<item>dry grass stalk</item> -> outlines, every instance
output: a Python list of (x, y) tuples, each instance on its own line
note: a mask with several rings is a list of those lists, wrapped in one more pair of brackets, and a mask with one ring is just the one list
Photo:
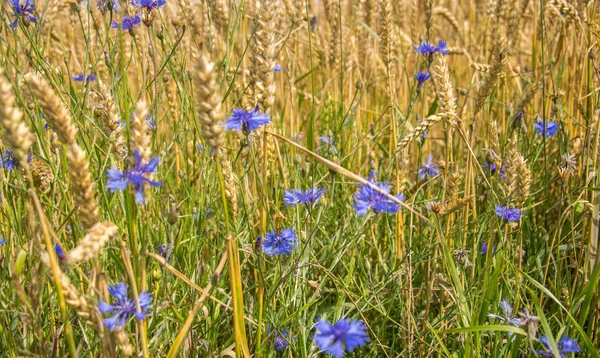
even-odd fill
[(130, 148), (131, 152), (130, 159), (132, 164), (136, 162), (133, 154), (136, 150), (141, 157), (142, 163), (148, 163), (152, 154), (150, 144), (151, 146), (151, 135), (147, 119), (149, 115), (148, 105), (145, 101), (141, 100), (136, 105), (131, 125), (130, 134)]
[(98, 204), (95, 198), (95, 191), (94, 184), (89, 167), (89, 163), (85, 152), (77, 143), (73, 143), (68, 149), (67, 153), (72, 192), (74, 196), (74, 201), (78, 211), (79, 217), (83, 226), (86, 230), (90, 228), (99, 221)]
[(37, 157), (33, 157), (30, 163), (31, 171), (35, 187), (40, 189), (43, 193), (47, 194), (50, 191), (54, 178), (53, 174), (50, 168), (45, 161)]
[(61, 142), (65, 144), (69, 144), (74, 143), (77, 129), (72, 122), (70, 113), (45, 78), (28, 72), (24, 77), (24, 83), (27, 84), (45, 116), (45, 118), (51, 126)]
[(447, 7), (438, 6), (433, 8), (432, 13), (434, 16), (436, 15), (441, 17), (445, 19), (451, 25), (454, 30), (458, 33), (460, 32), (460, 26), (459, 22), (449, 9), (445, 8)]
[(526, 201), (530, 191), (531, 179), (531, 173), (522, 155), (519, 154), (513, 165), (516, 165), (516, 175), (514, 183), (514, 187), (509, 188), (510, 192), (514, 194), (515, 202), (515, 206), (519, 208), (523, 207)]
[(397, 147), (397, 151), (400, 151), (413, 141), (424, 133), (435, 123), (439, 121), (445, 117), (441, 115), (432, 115), (422, 120), (418, 126), (416, 127), (399, 142)]
[(389, 70), (390, 66), (389, 65), (393, 58), (394, 53), (393, 52), (395, 47), (394, 44), (394, 40), (392, 18), (392, 5), (390, 0), (379, 0), (379, 10), (380, 30), (379, 35), (381, 39), (380, 50), (380, 54), (383, 62)]
[(274, 13), (272, 0), (266, 0), (259, 8), (257, 5), (256, 22), (256, 30), (252, 39), (252, 54), (251, 58), (252, 66), (252, 81), (255, 103), (258, 105), (261, 112), (267, 112), (274, 102), (275, 84), (274, 79), (275, 59), (275, 42), (274, 21), (273, 17)]
[(87, 230), (87, 233), (77, 246), (67, 254), (67, 259), (70, 264), (76, 264), (87, 260), (100, 253), (100, 252), (104, 246), (110, 239), (112, 237), (118, 233), (118, 227), (110, 222), (101, 222), (96, 224)]
[(204, 138), (211, 147), (217, 149), (223, 146), (224, 140), (224, 127), (220, 124), (223, 120), (223, 114), (221, 108), (222, 99), (216, 79), (216, 73), (214, 70), (214, 63), (211, 63), (206, 56), (201, 55), (194, 68), (194, 87), (196, 99), (196, 108), (201, 128), (201, 133)]
[(11, 148), (14, 158), (24, 165), (26, 165), (26, 156), (32, 144), (32, 136), (27, 126), (22, 120), (22, 112), (15, 105), (15, 96), (11, 86), (4, 76), (4, 72), (0, 67), (0, 123), (5, 130), (2, 138), (4, 143), (7, 147)]
[(442, 54), (437, 54), (435, 58), (436, 63), (435, 65), (436, 73), (435, 71), (436, 84), (438, 95), (443, 113), (447, 115), (446, 118), (452, 126), (458, 126), (456, 97), (454, 95), (454, 90), (450, 78), (446, 56)]
[(129, 335), (122, 329), (124, 328), (119, 327), (114, 330), (111, 335), (115, 340), (119, 348), (124, 356), (128, 357), (134, 355), (134, 348), (131, 344), (129, 340)]
[(497, 55), (478, 92), (474, 112), (474, 116), (482, 109), (484, 104), (487, 99), (491, 94), (495, 87), (502, 71), (503, 67), (507, 60), (507, 55), (506, 50), (501, 50)]
[(123, 127), (116, 107), (112, 96), (107, 86), (102, 81), (98, 81), (98, 91), (94, 92), (94, 96), (97, 102), (94, 111), (94, 116), (102, 121), (105, 133), (109, 138), (112, 143), (114, 152), (120, 157), (124, 157), (127, 151), (123, 134)]
[(231, 162), (229, 159), (223, 159), (222, 162), (223, 174), (225, 185), (225, 195), (229, 201), (231, 205), (232, 213), (232, 217), (237, 217), (237, 213), (238, 205), (236, 185)]
[(541, 82), (533, 82), (528, 86), (526, 90), (522, 95), (519, 101), (515, 107), (515, 113), (518, 114), (523, 111), (525, 107), (529, 104), (534, 97), (536, 93), (541, 86)]
[(569, 26), (570, 24), (574, 24), (582, 27), (581, 19), (577, 10), (573, 5), (569, 3), (565, 0), (548, 0), (545, 9), (550, 13), (552, 13), (551, 10), (556, 9), (558, 15), (562, 16), (565, 20), (565, 26)]

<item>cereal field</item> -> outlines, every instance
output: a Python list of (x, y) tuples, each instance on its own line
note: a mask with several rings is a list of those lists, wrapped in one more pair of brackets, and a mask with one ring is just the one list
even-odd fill
[(600, 254), (598, 250), (600, 213), (600, 3), (591, 0), (262, 0), (0, 0), (0, 357), (462, 357), (600, 357)]

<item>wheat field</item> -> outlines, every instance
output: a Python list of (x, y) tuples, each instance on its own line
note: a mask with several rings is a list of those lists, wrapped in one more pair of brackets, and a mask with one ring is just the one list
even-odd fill
[(600, 4), (593, 0), (137, 0), (2, 0), (0, 21), (0, 357), (536, 357), (600, 357), (600, 257), (598, 252), (600, 212), (600, 64)]

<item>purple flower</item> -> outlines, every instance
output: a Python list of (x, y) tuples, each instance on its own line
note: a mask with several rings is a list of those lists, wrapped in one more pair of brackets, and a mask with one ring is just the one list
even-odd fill
[(334, 139), (335, 138), (324, 135), (319, 137), (319, 141), (322, 145), (317, 148), (317, 151), (321, 151), (324, 147), (327, 150), (331, 150), (332, 154), (336, 154), (339, 152), (338, 151), (334, 144)]
[(65, 252), (63, 248), (57, 243), (54, 246), (54, 247), (56, 254), (61, 261), (67, 260), (66, 259), (67, 257)]
[(9, 25), (13, 29), (18, 26), (18, 18), (21, 17), (23, 22), (27, 27), (31, 23), (35, 23), (36, 19), (34, 15), (35, 7), (33, 0), (25, 0), (23, 3), (23, 0), (7, 0), (12, 5), (13, 9), (14, 15), (17, 19)]
[(276, 73), (282, 72), (283, 68), (284, 67), (280, 66), (277, 62), (274, 67), (273, 72)]
[[(84, 79), (84, 75), (82, 74), (78, 74), (80, 75), (76, 75), (72, 76), (72, 79), (77, 82), (82, 82)], [(85, 76), (85, 80), (86, 84), (88, 82), (94, 81), (98, 78), (97, 77), (96, 75), (90, 75), (92, 74)]]
[(166, 0), (134, 0), (130, 2), (133, 6), (138, 7), (145, 9), (149, 11), (155, 9), (163, 7), (166, 3)]
[(168, 244), (159, 244), (157, 248), (157, 250), (162, 257), (168, 262), (171, 262), (172, 256), (172, 252), (170, 246), (170, 244), (166, 243)]
[(420, 86), (425, 82), (431, 78), (431, 76), (429, 72), (419, 72), (415, 74), (416, 81), (417, 79), (418, 86)]
[(322, 352), (329, 354), (336, 358), (340, 358), (344, 357), (345, 351), (351, 352), (358, 347), (365, 345), (369, 340), (365, 324), (359, 320), (351, 320), (342, 318), (333, 325), (327, 321), (317, 317), (317, 322), (315, 326), (317, 333), (313, 336), (313, 340)]
[(0, 245), (3, 245), (7, 242), (6, 239), (2, 238), (0, 238)]
[(100, 11), (113, 10), (118, 13), (119, 6), (118, 2), (115, 0), (99, 0), (97, 3), (97, 7)]
[(280, 351), (284, 351), (288, 348), (289, 344), (288, 339), (288, 333), (285, 329), (280, 332), (273, 331), (269, 326), (268, 330), (268, 334), (273, 336), (273, 345), (275, 350)]
[(139, 15), (135, 15), (130, 17), (128, 16), (124, 16), (121, 25), (114, 21), (111, 23), (111, 27), (117, 29), (121, 28), (123, 31), (132, 30), (134, 25), (138, 25), (141, 23), (141, 19)]
[(420, 169), (417, 172), (417, 173), (421, 179), (425, 179), (427, 176), (432, 177), (436, 176), (436, 175), (440, 174), (440, 172), (437, 168), (437, 164), (432, 162), (433, 155), (429, 155), (426, 161), (422, 164)]
[(123, 327), (128, 319), (134, 316), (139, 320), (144, 320), (146, 316), (150, 314), (152, 295), (143, 290), (138, 297), (141, 312), (137, 312), (135, 301), (127, 297), (127, 285), (123, 282), (116, 285), (109, 286), (108, 291), (116, 300), (112, 306), (101, 299), (100, 298), (98, 308), (101, 313), (115, 313), (112, 317), (107, 318), (103, 320), (103, 324), (110, 329), (111, 333), (116, 327)]
[(543, 120), (540, 120), (534, 123), (534, 127), (536, 134), (547, 138), (554, 136), (557, 133), (558, 129), (558, 124), (554, 122), (550, 121), (551, 122), (547, 122)]
[(0, 157), (0, 166), (4, 168), (5, 170), (9, 171), (13, 171), (16, 165), (15, 159), (14, 158), (10, 149), (7, 149), (2, 157)]
[(257, 105), (253, 110), (247, 111), (240, 109), (234, 109), (231, 116), (227, 117), (227, 121), (221, 124), (226, 127), (227, 130), (233, 130), (237, 131), (241, 130), (246, 133), (248, 133), (254, 130), (271, 122), (271, 118), (265, 113), (261, 114)]
[[(492, 176), (496, 173), (498, 168), (497, 164), (484, 162), (483, 164), (483, 168), (489, 169)], [(506, 169), (506, 165), (502, 165), (500, 169), (500, 178), (505, 178), (505, 174), (504, 173)]]
[[(566, 353), (573, 353), (582, 352), (576, 341), (572, 339), (565, 335), (560, 340), (557, 345), (558, 350), (561, 358), (565, 358), (567, 357)], [(543, 357), (553, 358), (554, 355), (549, 342), (547, 336), (542, 336), (538, 339), (546, 349), (544, 350), (536, 350), (535, 353)]]
[(444, 55), (448, 54), (447, 46), (446, 42), (440, 39), (437, 46), (435, 46), (427, 42), (422, 42), (419, 46), (415, 46), (414, 48), (416, 52), (422, 55), (427, 55), (436, 53), (440, 53)]
[(511, 208), (499, 206), (496, 206), (496, 210), (495, 211), (498, 217), (502, 218), (504, 221), (511, 222), (518, 222), (520, 221), (521, 213), (521, 209), (515, 208)]
[[(391, 189), (387, 182), (379, 182), (374, 179), (374, 175), (372, 172), (368, 180), (371, 185), (365, 184), (358, 184), (358, 190), (352, 199), (356, 202), (353, 204), (356, 211), (357, 216), (361, 216), (367, 214), (368, 210), (372, 209), (375, 213), (379, 213), (383, 212), (388, 213), (396, 213), (400, 209), (399, 204), (392, 200), (382, 193), (374, 189), (373, 185), (388, 194), (390, 193)], [(401, 201), (405, 200), (407, 198), (401, 194), (394, 196)]]
[(146, 117), (146, 120), (148, 124), (150, 131), (154, 131), (157, 127), (157, 123), (156, 120), (151, 117), (150, 113), (148, 113)]
[(304, 191), (298, 189), (286, 190), (284, 197), (284, 204), (287, 206), (295, 206), (299, 204), (311, 205), (317, 202), (322, 195), (326, 192), (326, 188), (322, 188), (314, 187), (315, 188), (310, 188)]
[(135, 198), (137, 204), (145, 204), (145, 201), (143, 193), (143, 184), (146, 183), (154, 187), (158, 187), (162, 185), (162, 183), (153, 181), (147, 178), (148, 175), (156, 172), (156, 168), (160, 161), (159, 157), (154, 157), (147, 163), (142, 165), (141, 157), (138, 151), (134, 151), (134, 155), (136, 160), (136, 166), (128, 171), (122, 172), (114, 168), (109, 169), (107, 173), (108, 182), (106, 188), (113, 192), (117, 190), (124, 191), (128, 183), (130, 183), (136, 191)]
[(292, 228), (286, 228), (278, 232), (274, 231), (266, 234), (264, 239), (262, 243), (263, 251), (269, 256), (281, 256), (290, 254), (297, 244), (296, 234)]
[(503, 300), (498, 303), (503, 312), (504, 310), (504, 315), (488, 314), (488, 317), (497, 319), (506, 324), (516, 327), (520, 326), (520, 319), (517, 317), (511, 315), (513, 310), (510, 304), (507, 300)]

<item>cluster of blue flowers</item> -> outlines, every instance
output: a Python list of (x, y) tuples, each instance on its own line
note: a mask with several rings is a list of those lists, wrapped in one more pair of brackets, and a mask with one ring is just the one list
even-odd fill
[(227, 118), (226, 122), (222, 123), (227, 130), (242, 131), (247, 134), (248, 133), (270, 123), (271, 119), (269, 115), (265, 113), (261, 114), (257, 105), (252, 111), (246, 111), (242, 109), (234, 109), (231, 116)]
[[(502, 315), (488, 314), (488, 317), (500, 320), (504, 324), (516, 327), (526, 324), (526, 320), (531, 317), (526, 309), (521, 315), (522, 319), (516, 316), (512, 316), (513, 308), (507, 300), (503, 300), (499, 302), (500, 309), (505, 313)], [(581, 351), (581, 350), (576, 341), (565, 335), (560, 340), (557, 345), (558, 353), (561, 358), (567, 358), (566, 353), (576, 353)], [(551, 358), (555, 356), (548, 339), (547, 336), (542, 336), (537, 340), (544, 346), (545, 350), (535, 350), (535, 352), (538, 356)], [(513, 335), (510, 331), (509, 337)]]
[(497, 216), (507, 222), (519, 222), (521, 217), (521, 209), (517, 208), (501, 207), (503, 206), (496, 206), (496, 210), (495, 211)]
[[(567, 353), (575, 353), (582, 352), (576, 341), (572, 339), (565, 335), (560, 340), (557, 345), (558, 353), (561, 358), (567, 358)], [(545, 348), (544, 350), (535, 350), (536, 354), (542, 357), (553, 358), (555, 356), (548, 339), (547, 336), (540, 336), (539, 340)]]
[(365, 324), (361, 321), (342, 318), (334, 324), (317, 317), (317, 322), (315, 326), (317, 332), (313, 337), (314, 342), (322, 352), (329, 354), (336, 358), (340, 358), (344, 357), (345, 351), (350, 352), (361, 346), (365, 345), (369, 341), (369, 337), (367, 333)]
[(304, 191), (298, 189), (286, 190), (284, 196), (284, 204), (287, 206), (295, 206), (299, 204), (303, 204), (309, 206), (317, 202), (322, 195), (326, 192), (326, 188), (322, 188), (314, 187), (315, 188), (310, 188)]
[[(379, 182), (374, 179), (374, 173), (371, 174), (368, 180), (369, 184), (359, 184), (357, 193), (354, 196), (354, 207), (357, 215), (360, 216), (367, 214), (368, 210), (371, 209), (376, 213), (397, 213), (400, 208), (397, 202), (389, 198), (389, 196), (391, 189), (387, 182)], [(403, 201), (407, 198), (401, 193), (395, 196), (399, 201)], [(376, 186), (379, 190), (375, 190)]]
[(120, 29), (124, 31), (127, 31), (132, 30), (135, 25), (140, 25), (141, 23), (141, 18), (138, 14), (131, 16), (124, 16), (120, 25), (117, 21), (112, 21), (111, 26), (113, 28)]
[(157, 187), (162, 186), (161, 182), (158, 182), (148, 179), (148, 175), (155, 173), (160, 160), (158, 157), (154, 157), (147, 163), (143, 164), (141, 157), (138, 151), (134, 151), (134, 155), (136, 162), (135, 167), (127, 171), (122, 172), (115, 168), (108, 169), (107, 176), (108, 181), (106, 188), (110, 190), (111, 193), (118, 190), (124, 191), (129, 183), (135, 190), (135, 199), (137, 204), (145, 204), (145, 199), (143, 193), (143, 184), (147, 182), (150, 186)]
[(547, 122), (543, 120), (539, 120), (534, 123), (534, 129), (537, 135), (539, 135), (548, 138), (554, 136), (558, 131), (559, 127), (557, 123), (551, 121)]
[(422, 86), (422, 84), (431, 78), (431, 76), (429, 72), (419, 72), (415, 74), (415, 77), (417, 81), (418, 86)]
[(427, 177), (434, 177), (440, 174), (440, 172), (437, 168), (437, 164), (433, 162), (433, 156), (429, 155), (426, 161), (422, 164), (420, 169), (417, 172), (418, 176), (419, 174), (420, 179), (424, 179)]
[(98, 78), (97, 77), (96, 75), (89, 74), (91, 75), (84, 76), (84, 74), (80, 74), (78, 75), (73, 75), (72, 77), (73, 81), (79, 82), (83, 82), (85, 78), (85, 82), (87, 83), (93, 81), (94, 81)]
[(148, 311), (152, 308), (152, 295), (143, 290), (138, 296), (139, 304), (141, 311), (137, 310), (135, 301), (127, 297), (127, 285), (123, 282), (115, 285), (109, 286), (108, 291), (116, 300), (112, 305), (107, 303), (100, 299), (98, 307), (99, 311), (103, 313), (113, 313), (114, 316), (104, 319), (103, 324), (110, 329), (111, 333), (116, 328), (123, 327), (128, 319), (135, 316), (138, 320), (144, 320), (146, 316), (152, 312)]
[(16, 163), (14, 158), (10, 149), (7, 149), (4, 154), (0, 157), (0, 167), (4, 167), (3, 168), (8, 171), (13, 171), (15, 167)]
[(292, 251), (297, 245), (296, 232), (291, 228), (285, 228), (285, 229), (278, 231), (280, 232), (274, 231), (266, 234), (264, 239), (262, 243), (263, 252), (269, 256), (280, 256), (289, 255)]
[(427, 42), (423, 42), (419, 45), (414, 47), (415, 52), (416, 52), (422, 55), (432, 55), (436, 53), (440, 53), (444, 55), (448, 55), (447, 43), (443, 40), (439, 39), (438, 42), (437, 46), (434, 45)]
[(8, 0), (11, 5), (12, 5), (14, 14), (16, 18), (10, 25), (11, 28), (16, 28), (18, 25), (18, 21), (20, 17), (26, 26), (31, 23), (35, 23), (37, 21), (34, 15), (35, 9), (35, 5), (33, 0), (25, 0), (24, 2), (21, 0)]

